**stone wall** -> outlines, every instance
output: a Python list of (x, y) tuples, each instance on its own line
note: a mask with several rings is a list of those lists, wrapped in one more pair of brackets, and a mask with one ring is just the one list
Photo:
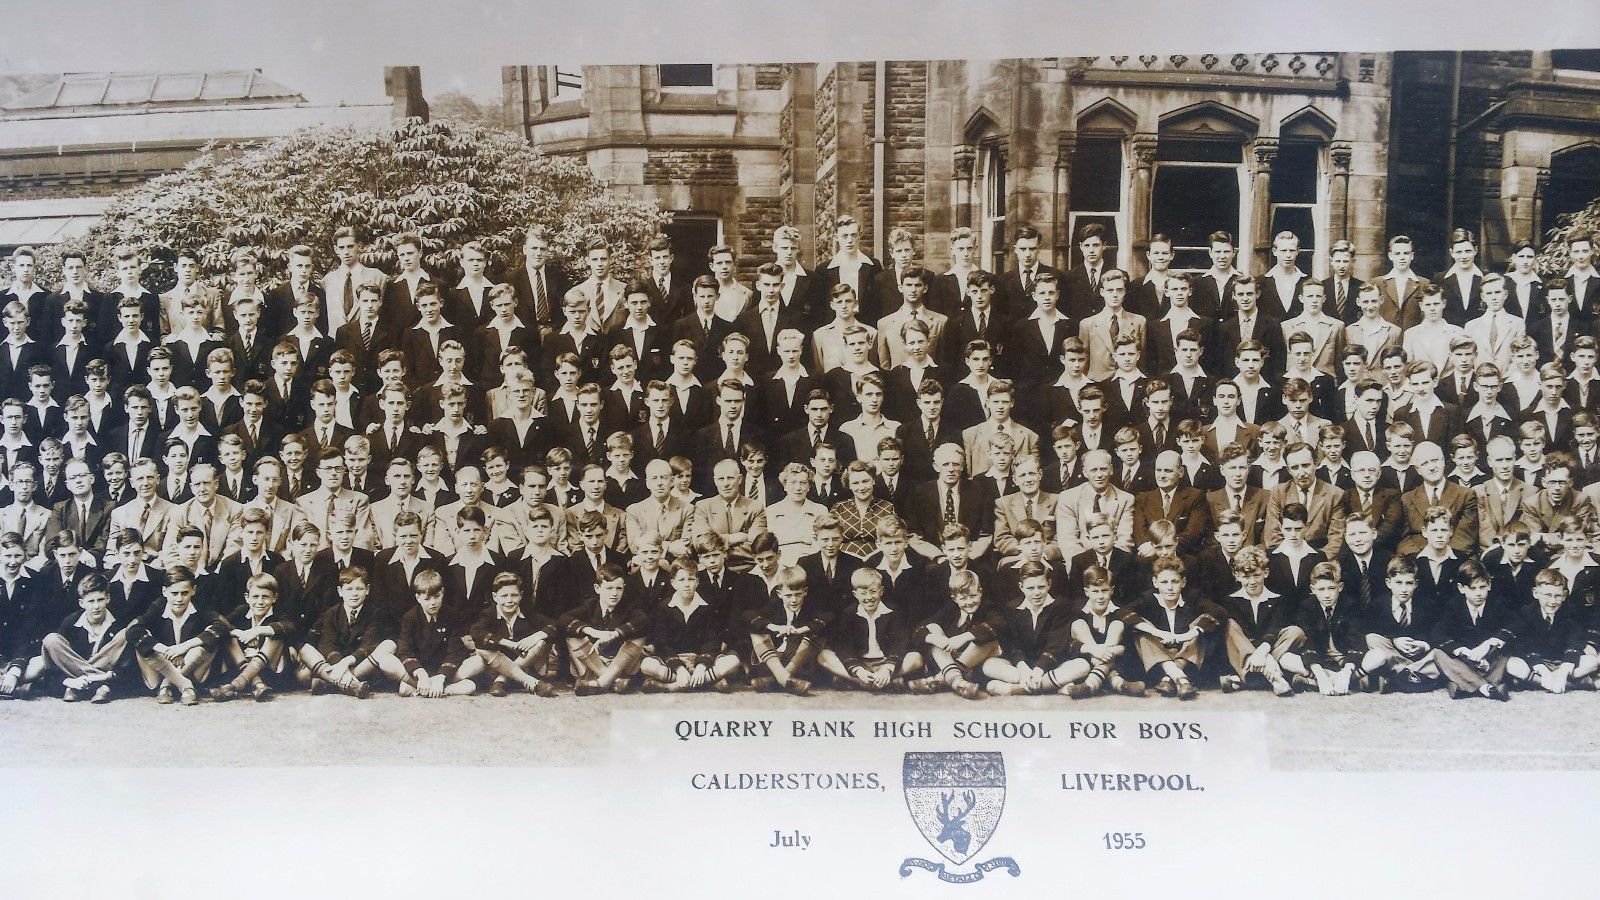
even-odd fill
[(725, 149), (677, 149), (649, 150), (644, 170), (645, 184), (738, 184), (738, 171), (733, 152)]

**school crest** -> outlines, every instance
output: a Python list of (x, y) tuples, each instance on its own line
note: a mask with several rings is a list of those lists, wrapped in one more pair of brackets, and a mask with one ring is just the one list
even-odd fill
[[(975, 857), (995, 832), (1003, 810), (1006, 784), (1003, 754), (996, 752), (908, 752), (904, 754), (903, 788), (910, 817), (930, 846), (957, 868)], [(900, 877), (908, 877), (914, 868), (934, 872), (943, 882), (968, 883), (981, 880), (986, 872), (1003, 867), (1014, 877), (1020, 875), (1020, 866), (1010, 857), (997, 857), (976, 864), (972, 872), (946, 872), (944, 864), (910, 856), (900, 864)]]

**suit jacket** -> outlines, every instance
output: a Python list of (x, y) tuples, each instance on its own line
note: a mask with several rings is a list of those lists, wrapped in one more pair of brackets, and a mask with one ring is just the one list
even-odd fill
[[(1439, 504), (1449, 511), (1455, 529), (1449, 545), (1460, 555), (1476, 554), (1479, 536), (1477, 501), (1473, 491), (1447, 479), (1442, 488)], [(1402, 495), (1401, 502), (1406, 520), (1405, 531), (1397, 550), (1400, 555), (1412, 555), (1427, 546), (1422, 534), (1426, 512), (1430, 505), (1426, 492), (1426, 485), (1419, 485)]]
[[(1533, 502), (1540, 491), (1513, 477), (1512, 483), (1503, 495), (1492, 479), (1473, 488), (1479, 520), (1479, 547), (1490, 548), (1501, 542), (1506, 526), (1515, 520), (1529, 521), (1524, 509), (1525, 502)], [(1530, 523), (1537, 530), (1539, 523)]]
[(1345, 490), (1345, 503), (1349, 514), (1365, 513), (1372, 519), (1375, 531), (1375, 546), (1386, 552), (1393, 553), (1404, 533), (1405, 513), (1399, 501), (1400, 492), (1394, 487), (1375, 486), (1371, 493), (1370, 501), (1363, 506), (1360, 488), (1350, 487)]
[[(1460, 284), (1453, 271), (1445, 271), (1437, 275), (1432, 282), (1440, 286), (1445, 302), (1443, 313), (1444, 319), (1454, 325), (1463, 326), (1483, 312), (1483, 303), (1481, 297), (1482, 274), (1476, 273), (1471, 275), (1467, 292), (1464, 296)], [(1480, 359), (1484, 358), (1483, 349), (1480, 343)]]
[(1262, 371), (1267, 377), (1280, 377), (1286, 368), (1286, 347), (1280, 320), (1261, 308), (1259, 304), (1247, 334), (1236, 314), (1223, 321), (1218, 332), (1219, 339), (1212, 357), (1205, 366), (1207, 371), (1227, 373), (1230, 377), (1239, 374), (1235, 362), (1237, 347), (1244, 340), (1259, 340), (1267, 349), (1267, 356)]
[[(1060, 496), (1057, 506), (1058, 511), (1056, 533), (1063, 558), (1070, 559), (1089, 547), (1085, 523), (1095, 513), (1094, 504), (1096, 494), (1091, 484), (1086, 483), (1069, 489)], [(1108, 496), (1102, 499), (1100, 512), (1108, 517), (1114, 528), (1115, 546), (1130, 551), (1135, 547), (1133, 536), (1133, 514), (1134, 494), (1108, 485), (1106, 490)]]
[(1273, 276), (1275, 266), (1256, 279), (1260, 292), (1257, 305), (1280, 321), (1287, 321), (1303, 314), (1304, 306), (1301, 297), (1304, 279), (1297, 281), (1293, 289), (1293, 294), (1288, 303), (1284, 303), (1279, 293), (1277, 282)]
[(1166, 520), (1176, 527), (1179, 553), (1192, 556), (1200, 551), (1213, 531), (1211, 509), (1206, 497), (1199, 489), (1179, 486), (1174, 489), (1169, 512), (1164, 512), (1162, 506), (1162, 492), (1158, 489), (1141, 492), (1134, 497), (1134, 543), (1138, 545), (1150, 540), (1149, 525), (1155, 521)]
[(1378, 286), (1380, 297), (1380, 312), (1383, 318), (1401, 325), (1402, 328), (1409, 328), (1421, 320), (1420, 311), (1417, 304), (1423, 293), (1424, 286), (1430, 282), (1413, 272), (1409, 277), (1403, 298), (1400, 294), (1397, 282), (1391, 271), (1374, 279)]
[(355, 547), (370, 551), (375, 545), (376, 533), (369, 502), (365, 496), (356, 492), (341, 488), (336, 495), (320, 487), (297, 498), (297, 503), (306, 520), (318, 526), (322, 531), (320, 547), (325, 548), (330, 546), (329, 531), (334, 512), (348, 512), (356, 516), (356, 530)]
[(55, 503), (45, 528), (46, 539), (60, 531), (70, 531), (77, 539), (78, 546), (92, 553), (97, 560), (103, 557), (109, 534), (111, 508), (108, 502), (95, 495), (91, 495), (87, 519), (81, 517), (78, 502), (72, 498)]
[[(1114, 345), (1111, 335), (1112, 314), (1109, 309), (1105, 309), (1082, 321), (1078, 328), (1078, 337), (1087, 350), (1089, 365), (1087, 376), (1092, 380), (1102, 380), (1111, 376), (1115, 369), (1112, 357)], [(1131, 336), (1137, 339), (1142, 357), (1148, 345), (1146, 331), (1147, 323), (1143, 316), (1124, 310), (1121, 315), (1120, 337)]]
[[(751, 535), (766, 530), (765, 513), (763, 508), (742, 495), (738, 495), (730, 502), (719, 496), (711, 496), (696, 502), (691, 522), (693, 539), (697, 540), (708, 533), (715, 532), (725, 537), (729, 534), (742, 532)], [(737, 569), (747, 568), (752, 560), (747, 544), (729, 546), (730, 565)]]
[[(980, 474), (990, 468), (989, 439), (1000, 427), (992, 421), (986, 421), (963, 430), (961, 438), (966, 456), (966, 468), (968, 472)], [(1013, 437), (1015, 445), (1015, 456), (1034, 455), (1038, 452), (1039, 443), (1037, 434), (1014, 419), (1004, 429)]]
[[(1268, 501), (1268, 492), (1256, 487), (1246, 485), (1243, 492), (1244, 498), (1239, 511), (1243, 521), (1245, 543), (1251, 545), (1262, 544), (1265, 531)], [(1212, 512), (1211, 518), (1214, 523), (1223, 511), (1230, 508), (1230, 502), (1226, 489), (1211, 490), (1206, 496)]]
[(211, 524), (209, 530), (205, 527), (205, 508), (194, 498), (177, 505), (168, 516), (165, 541), (169, 547), (176, 545), (179, 529), (186, 526), (192, 526), (205, 532), (201, 561), (206, 570), (212, 570), (228, 550), (229, 540), (238, 520), (243, 505), (219, 495), (214, 498), (211, 509)]
[(703, 327), (697, 314), (692, 312), (672, 323), (672, 343), (682, 340), (689, 340), (695, 345), (697, 352), (697, 362), (694, 375), (704, 382), (714, 378), (724, 368), (719, 354), (722, 342), (727, 335), (738, 329), (734, 322), (712, 314), (710, 328)]
[(565, 313), (562, 304), (563, 299), (572, 286), (571, 280), (559, 265), (549, 261), (543, 269), (549, 315), (547, 320), (536, 320), (536, 291), (531, 281), (525, 262), (519, 262), (511, 272), (508, 281), (514, 288), (520, 306), (525, 305), (529, 315), (522, 319), (526, 324), (539, 326), (541, 337), (548, 333), (558, 332), (565, 326)]
[[(1014, 267), (1000, 276), (998, 289), (994, 296), (994, 304), (1003, 317), (1010, 319), (1030, 314), (1035, 308), (1036, 304), (1023, 282), (1021, 272)], [(1064, 313), (1069, 309), (1079, 310), (1091, 307), (1088, 312), (1079, 312), (1076, 318), (1082, 318), (1098, 310), (1099, 299), (1080, 270), (1074, 270), (1078, 277), (1071, 284), (1062, 283), (1061, 307)], [(1041, 262), (1037, 262), (1033, 280), (1045, 273), (1055, 274), (1060, 282), (1064, 275), (1060, 270)]]
[[(877, 325), (877, 348), (878, 358), (883, 366), (890, 368), (904, 364), (908, 356), (900, 331), (902, 326), (912, 318), (909, 308), (903, 307), (879, 321)], [(943, 340), (949, 321), (947, 317), (925, 306), (917, 316), (929, 326), (930, 337), (929, 354), (936, 360), (943, 358)]]
[(1348, 276), (1343, 280), (1345, 284), (1345, 309), (1341, 312), (1337, 305), (1337, 280), (1335, 276), (1330, 275), (1321, 282), (1324, 287), (1325, 295), (1324, 309), (1331, 315), (1344, 321), (1347, 325), (1355, 322), (1360, 316), (1360, 310), (1356, 302), (1360, 289), (1365, 283), (1353, 276)]
[(735, 329), (750, 339), (749, 356), (746, 369), (759, 382), (778, 368), (779, 362), (776, 352), (776, 336), (788, 328), (800, 331), (803, 335), (807, 333), (807, 323), (799, 311), (783, 305), (780, 300), (771, 342), (767, 337), (761, 314), (761, 306), (759, 302), (739, 316), (735, 323)]
[[(940, 546), (940, 532), (945, 524), (944, 511), (945, 490), (942, 483), (935, 481), (914, 486), (903, 509), (907, 527), (913, 533), (934, 546)], [(957, 521), (966, 526), (973, 541), (992, 533), (995, 525), (994, 504), (986, 500), (979, 488), (969, 482), (963, 482), (956, 487)]]
[[(149, 502), (147, 514), (144, 503), (137, 497), (112, 510), (111, 528), (113, 535), (128, 527), (142, 532), (147, 553), (153, 558), (158, 557), (163, 547), (163, 542), (166, 536), (168, 519), (175, 505), (157, 495)], [(144, 518), (144, 527), (140, 527), (140, 519)], [(108, 538), (108, 551), (110, 542)]]
[[(1028, 518), (1041, 525), (1048, 523), (1052, 533), (1057, 519), (1058, 496), (1041, 490), (1033, 500), (1031, 516), (1028, 510), (1029, 499), (1019, 491), (994, 500), (995, 523), (993, 549), (1000, 558), (1016, 555), (1018, 545), (1014, 532), (1017, 525)], [(1046, 540), (1046, 557), (1052, 557), (1060, 552), (1055, 540)]]
[[(1344, 526), (1347, 513), (1343, 491), (1316, 478), (1312, 483), (1309, 497), (1302, 501), (1306, 507), (1308, 519), (1303, 533), (1305, 541), (1331, 558), (1337, 557), (1343, 545)], [(1295, 490), (1293, 480), (1286, 479), (1268, 492), (1265, 543), (1269, 549), (1275, 549), (1281, 541), (1280, 526), (1282, 510)]]
[(1403, 346), (1403, 330), (1396, 324), (1381, 319), (1378, 324), (1369, 326), (1363, 319), (1346, 326), (1344, 337), (1345, 346), (1360, 346), (1365, 351), (1368, 365), (1376, 366), (1381, 352), (1390, 347)]

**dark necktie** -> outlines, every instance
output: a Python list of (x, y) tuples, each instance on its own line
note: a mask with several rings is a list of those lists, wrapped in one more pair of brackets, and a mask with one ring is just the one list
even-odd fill
[(1367, 565), (1363, 563), (1358, 564), (1359, 572), (1358, 585), (1359, 593), (1364, 608), (1371, 603), (1372, 596), (1372, 586), (1367, 571)]
[(977, 333), (980, 335), (984, 335), (986, 328), (986, 313), (980, 309), (977, 313), (977, 318), (976, 322), (977, 326)]
[(1346, 318), (1348, 309), (1347, 304), (1347, 286), (1344, 279), (1336, 279), (1335, 304), (1335, 313), (1336, 317), (1342, 320)]
[(533, 272), (532, 278), (535, 296), (535, 316), (539, 323), (548, 323), (550, 319), (550, 310), (543, 277), (543, 269)]
[(726, 457), (735, 458), (737, 455), (737, 448), (734, 435), (734, 426), (729, 424), (726, 431), (725, 448)]
[(955, 501), (955, 488), (954, 485), (947, 487), (945, 494), (944, 517), (947, 524), (952, 524), (956, 522)]
[(362, 328), (362, 341), (364, 349), (370, 350), (372, 346), (373, 332), (373, 324), (370, 320), (363, 323)]
[(342, 304), (342, 316), (343, 320), (347, 321), (352, 317), (352, 313), (354, 306), (354, 297), (353, 272), (347, 272), (344, 280)]

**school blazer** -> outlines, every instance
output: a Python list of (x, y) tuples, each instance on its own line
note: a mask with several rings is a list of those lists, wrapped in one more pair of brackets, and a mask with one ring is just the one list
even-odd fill
[[(1034, 280), (1046, 273), (1055, 274), (1062, 289), (1060, 304), (1064, 313), (1071, 309), (1078, 319), (1098, 310), (1099, 299), (1090, 287), (1087, 277), (1080, 267), (1065, 275), (1060, 270), (1041, 262), (1036, 262)], [(994, 304), (1002, 316), (1009, 318), (1023, 316), (1035, 309), (1035, 303), (1031, 295), (1025, 289), (1020, 270), (1013, 267), (1000, 276), (999, 285), (994, 298)]]
[(1402, 626), (1394, 617), (1393, 598), (1386, 588), (1375, 590), (1371, 606), (1366, 612), (1364, 628), (1368, 635), (1377, 635), (1388, 638), (1407, 637), (1426, 642), (1431, 638), (1438, 610), (1432, 605), (1419, 587), (1410, 604), (1410, 623)]
[[(1171, 629), (1176, 633), (1181, 634), (1193, 628), (1199, 629), (1203, 637), (1224, 626), (1227, 620), (1227, 612), (1215, 603), (1186, 595), (1181, 597), (1175, 612), (1176, 627)], [(1128, 616), (1125, 620), (1132, 626), (1140, 620), (1162, 630), (1169, 630), (1168, 612), (1152, 594), (1126, 609)]]
[(645, 635), (649, 621), (650, 610), (656, 607), (642, 605), (633, 593), (626, 590), (620, 601), (609, 610), (603, 608), (594, 590), (589, 590), (578, 604), (561, 614), (559, 621), (561, 633), (567, 638), (589, 639), (581, 632), (585, 628), (618, 632), (616, 643), (609, 642), (598, 647), (601, 653), (608, 656), (614, 654), (621, 643)]
[(1487, 639), (1497, 637), (1509, 644), (1513, 636), (1508, 628), (1512, 614), (1502, 601), (1491, 594), (1484, 606), (1477, 621), (1473, 621), (1464, 599), (1455, 597), (1444, 603), (1439, 610), (1430, 642), (1436, 648), (1451, 656), (1457, 648), (1473, 649)]
[(467, 657), (467, 649), (461, 639), (465, 629), (448, 625), (441, 611), (431, 622), (419, 606), (414, 606), (401, 618), (398, 633), (398, 656), (404, 669), (415, 676), (421, 670), (430, 675), (445, 675), (447, 680)]
[[(1343, 544), (1344, 526), (1347, 514), (1343, 491), (1324, 481), (1314, 478), (1309, 497), (1304, 500), (1308, 515), (1304, 533), (1305, 541), (1331, 557), (1337, 557)], [(1265, 538), (1267, 549), (1275, 549), (1281, 541), (1280, 525), (1283, 506), (1288, 503), (1294, 486), (1292, 480), (1286, 479), (1268, 492)]]
[(761, 379), (778, 369), (779, 362), (776, 352), (776, 337), (787, 329), (793, 329), (807, 335), (806, 323), (800, 312), (782, 304), (780, 298), (772, 342), (768, 341), (760, 310), (761, 306), (759, 302), (740, 315), (735, 323), (735, 329), (745, 335), (750, 341), (747, 369), (756, 379)]
[(1237, 591), (1218, 596), (1214, 602), (1225, 611), (1228, 622), (1237, 624), (1252, 644), (1275, 642), (1282, 629), (1294, 624), (1297, 605), (1295, 597), (1282, 593), (1266, 598), (1254, 608), (1248, 599), (1238, 596)]
[(823, 608), (838, 612), (844, 609), (847, 603), (854, 604), (850, 582), (852, 574), (863, 565), (862, 560), (854, 555), (841, 551), (835, 562), (832, 580), (828, 578), (820, 552), (801, 557), (797, 564), (806, 574), (809, 593), (816, 596), (821, 600)]
[(510, 274), (509, 283), (513, 286), (518, 301), (520, 317), (525, 306), (527, 313), (522, 319), (532, 327), (547, 328), (556, 333), (564, 327), (566, 319), (563, 304), (563, 299), (572, 286), (571, 280), (557, 263), (547, 263), (542, 270), (544, 278), (549, 316), (549, 321), (536, 320), (536, 291), (533, 285), (525, 262), (519, 262)]
[(964, 615), (955, 603), (947, 601), (940, 605), (928, 620), (915, 628), (912, 634), (912, 649), (926, 652), (927, 640), (932, 626), (937, 626), (942, 634), (947, 637), (965, 633), (971, 634), (976, 645), (988, 644), (997, 641), (1007, 628), (1006, 620), (996, 605), (989, 601), (983, 601), (971, 615)]
[[(1483, 311), (1483, 303), (1481, 297), (1481, 288), (1484, 277), (1480, 274), (1473, 274), (1470, 279), (1467, 295), (1463, 296), (1458, 280), (1451, 271), (1444, 271), (1435, 277), (1434, 282), (1440, 286), (1445, 302), (1443, 317), (1452, 324), (1463, 327)], [(1483, 345), (1479, 344), (1480, 359), (1483, 358)]]
[(680, 608), (669, 602), (657, 608), (652, 615), (648, 630), (649, 642), (658, 658), (690, 656), (692, 664), (709, 666), (722, 649), (726, 632), (726, 621), (722, 613), (709, 602), (693, 605), (686, 618)]
[(1063, 600), (1050, 600), (1039, 610), (1037, 618), (1021, 604), (1002, 607), (1001, 612), (1005, 626), (1000, 638), (1002, 654), (1008, 661), (1026, 664), (1049, 671), (1073, 654), (1076, 642), (1071, 638), (1070, 627), (1075, 612)]
[[(1065, 491), (1059, 498), (1056, 534), (1063, 558), (1070, 559), (1089, 547), (1084, 523), (1094, 514), (1095, 492), (1091, 484), (1086, 483)], [(1108, 485), (1106, 497), (1102, 500), (1101, 511), (1112, 523), (1115, 535), (1114, 546), (1130, 551), (1134, 548), (1133, 533), (1133, 494)]]
[[(1478, 544), (1479, 528), (1476, 498), (1472, 490), (1446, 479), (1440, 495), (1440, 505), (1448, 509), (1456, 528), (1449, 544), (1459, 555), (1475, 554)], [(1401, 502), (1406, 518), (1405, 534), (1396, 551), (1402, 555), (1412, 555), (1420, 551), (1427, 544), (1422, 535), (1425, 517), (1429, 504), (1425, 486), (1420, 484), (1402, 495)]]
[(1277, 282), (1270, 269), (1255, 280), (1259, 290), (1258, 306), (1268, 312), (1275, 318), (1285, 321), (1299, 317), (1304, 313), (1304, 306), (1301, 298), (1303, 286), (1306, 280), (1302, 278), (1295, 283), (1289, 303), (1285, 304), (1278, 290)]
[(1588, 640), (1577, 612), (1570, 603), (1563, 605), (1553, 618), (1553, 622), (1546, 621), (1537, 604), (1531, 603), (1518, 610), (1509, 620), (1506, 627), (1511, 639), (1507, 647), (1508, 652), (1525, 660), (1531, 664), (1539, 662), (1577, 662)]
[(1280, 321), (1262, 309), (1258, 303), (1257, 311), (1251, 323), (1251, 329), (1246, 333), (1238, 316), (1234, 315), (1223, 321), (1218, 333), (1219, 338), (1209, 360), (1204, 365), (1207, 371), (1227, 373), (1230, 377), (1239, 374), (1235, 363), (1237, 346), (1245, 340), (1258, 340), (1267, 348), (1267, 356), (1262, 371), (1267, 378), (1274, 378), (1282, 375), (1286, 366), (1286, 349)]
[(1328, 667), (1346, 660), (1333, 658), (1335, 653), (1352, 657), (1365, 651), (1365, 624), (1361, 610), (1356, 610), (1342, 598), (1335, 605), (1331, 615), (1314, 599), (1300, 604), (1293, 623), (1307, 636), (1298, 651), (1307, 667), (1317, 663)]
[(1392, 416), (1392, 421), (1403, 421), (1410, 425), (1415, 433), (1417, 442), (1432, 441), (1442, 448), (1448, 447), (1450, 438), (1462, 430), (1462, 415), (1459, 407), (1444, 403), (1434, 405), (1425, 421), (1413, 404), (1408, 402), (1405, 406), (1395, 410)]
[(316, 648), (329, 664), (336, 664), (349, 655), (355, 664), (363, 661), (376, 649), (382, 638), (379, 628), (380, 615), (374, 603), (364, 603), (353, 620), (348, 617), (342, 602), (336, 602), (323, 611), (308, 634), (307, 642)]

